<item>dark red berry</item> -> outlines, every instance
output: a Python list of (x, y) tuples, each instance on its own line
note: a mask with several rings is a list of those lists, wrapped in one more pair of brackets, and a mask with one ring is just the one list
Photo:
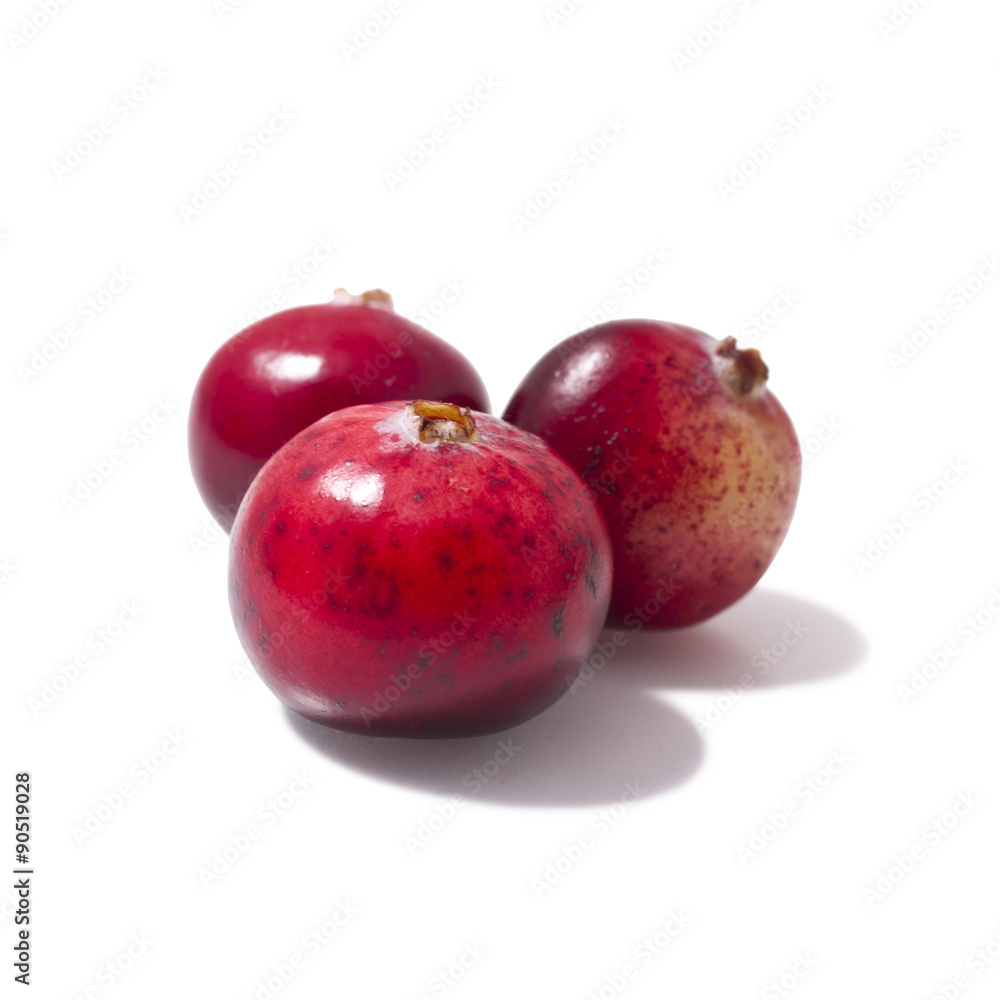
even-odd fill
[(447, 343), (393, 311), (391, 300), (385, 292), (373, 291), (357, 297), (339, 293), (332, 302), (286, 310), (259, 321), (227, 341), (209, 361), (195, 388), (189, 420), (189, 452), (193, 474), (203, 499), (218, 522), (228, 531), (248, 486), (265, 461), (292, 436), (331, 411), (362, 403), (427, 396), (489, 412), (489, 400), (481, 379), (467, 359)]

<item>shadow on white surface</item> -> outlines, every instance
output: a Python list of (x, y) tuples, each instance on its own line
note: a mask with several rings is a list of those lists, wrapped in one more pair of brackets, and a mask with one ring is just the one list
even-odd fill
[[(513, 729), (487, 737), (453, 740), (414, 740), (379, 738), (344, 733), (315, 724), (286, 709), (290, 727), (316, 750), (337, 763), (385, 781), (442, 794), (458, 794), (479, 801), (519, 806), (574, 806), (611, 804), (620, 800), (631, 782), (639, 785), (645, 796), (665, 793), (683, 783), (697, 771), (704, 755), (704, 742), (691, 721), (648, 688), (708, 689), (738, 684), (749, 675), (757, 688), (832, 678), (857, 666), (867, 653), (867, 641), (848, 621), (810, 601), (757, 589), (733, 607), (704, 625), (670, 632), (642, 631), (633, 634), (600, 669), (584, 674), (584, 682), (541, 715)], [(602, 635), (601, 645), (614, 649), (612, 628)], [(495, 772), (484, 783), (483, 765)], [(504, 758), (498, 769), (489, 763)]]
[[(603, 672), (572, 695), (568, 694), (544, 713), (513, 729), (491, 736), (453, 740), (413, 740), (378, 738), (343, 733), (315, 724), (286, 709), (289, 724), (307, 743), (336, 762), (390, 782), (445, 794), (460, 794), (472, 800), (519, 806), (574, 806), (610, 804), (621, 800), (629, 783), (637, 783), (645, 796), (666, 792), (687, 780), (700, 767), (704, 745), (692, 722), (654, 694), (642, 692)], [(509, 756), (498, 747), (501, 743), (514, 751), (484, 785), (474, 772), (494, 769), (493, 761)]]
[[(867, 656), (868, 642), (859, 630), (841, 616), (807, 600), (757, 588), (733, 606), (707, 622), (684, 629), (665, 631), (645, 630), (630, 636), (605, 672), (613, 670), (620, 679), (643, 687), (697, 689), (736, 686), (749, 674), (756, 688), (802, 683), (835, 677), (856, 668)], [(604, 639), (615, 630), (607, 630)]]

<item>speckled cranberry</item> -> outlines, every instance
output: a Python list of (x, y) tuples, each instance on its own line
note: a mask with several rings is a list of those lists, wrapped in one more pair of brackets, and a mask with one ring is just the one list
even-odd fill
[(802, 456), (789, 415), (766, 387), (768, 371), (756, 350), (739, 350), (732, 338), (720, 341), (689, 327), (654, 321), (626, 320), (601, 324), (566, 340), (543, 357), (522, 382), (505, 411), (505, 419), (542, 437), (579, 472), (598, 500), (607, 520), (613, 546), (615, 571), (610, 620), (632, 626), (675, 627), (697, 623), (723, 610), (750, 590), (768, 568), (788, 530), (799, 488)]
[(452, 737), (496, 732), (524, 721), (549, 706), (565, 692), (599, 636), (609, 604), (612, 566), (608, 532), (592, 495), (572, 469), (541, 440), (494, 417), (440, 402), (394, 402), (350, 407), (328, 415), (294, 437), (269, 460), (251, 486), (232, 529), (229, 573), (231, 606), (240, 640), (261, 677), (287, 706), (311, 720), (344, 730), (383, 736)]
[(332, 302), (288, 309), (254, 323), (223, 344), (208, 363), (195, 389), (189, 420), (189, 455), (195, 480), (204, 501), (218, 522), (228, 531), (247, 488), (266, 460), (295, 434), (333, 410), (369, 402), (430, 397), (488, 412), (489, 403), (484, 384), (468, 360), (452, 346), (393, 311), (391, 297), (378, 290), (353, 297), (340, 289)]

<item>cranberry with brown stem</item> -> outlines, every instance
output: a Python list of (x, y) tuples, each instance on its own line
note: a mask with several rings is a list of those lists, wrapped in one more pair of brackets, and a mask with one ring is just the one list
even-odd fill
[(503, 415), (507, 420), (542, 437), (577, 470), (592, 489), (606, 517), (614, 548), (615, 572), (610, 620), (632, 626), (676, 627), (700, 622), (724, 609), (749, 591), (768, 568), (788, 530), (801, 481), (801, 453), (790, 417), (766, 386), (768, 370), (757, 350), (740, 350), (732, 337), (721, 342), (700, 331), (672, 323), (626, 320), (599, 325), (568, 339), (544, 356), (520, 384)]
[(211, 358), (195, 388), (189, 419), (189, 454), (194, 477), (203, 499), (218, 522), (228, 531), (250, 482), (269, 457), (295, 434), (333, 410), (364, 403), (427, 396), (489, 412), (489, 400), (482, 381), (467, 358), (444, 341), (394, 312), (389, 294), (375, 289), (355, 298), (340, 288), (332, 302), (288, 309), (258, 321), (228, 340)]
[(242, 504), (232, 532), (229, 579), (231, 606), (240, 640), (259, 674), (286, 705), (307, 718), (335, 728), (374, 735), (415, 737), (468, 736), (500, 731), (536, 715), (565, 693), (601, 632), (611, 593), (611, 550), (603, 518), (591, 494), (574, 471), (540, 439), (490, 416), (444, 402), (394, 402), (349, 407), (322, 418), (283, 446), (260, 471)]

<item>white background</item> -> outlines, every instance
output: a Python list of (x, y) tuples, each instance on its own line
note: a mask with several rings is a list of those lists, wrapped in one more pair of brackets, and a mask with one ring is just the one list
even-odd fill
[[(909, 0), (892, 27), (892, 0), (762, 0), (722, 3), (589, 0), (559, 22), (544, 0), (405, 2), (362, 51), (344, 49), (376, 8), (368, 3), (73, 0), (46, 23), (39, 4), (8, 0), (0, 24), (2, 369), (2, 568), (4, 809), (12, 809), (14, 771), (33, 773), (33, 985), (43, 998), (98, 997), (637, 997), (995, 997), (1000, 943), (997, 460), (998, 280), (998, 108), (1000, 10), (987, 0)], [(382, 287), (477, 364), (498, 412), (541, 351), (605, 312), (680, 321), (761, 349), (808, 454), (798, 512), (781, 554), (754, 593), (710, 623), (675, 634), (640, 634), (576, 696), (504, 736), (450, 743), (381, 742), (296, 725), (247, 667), (226, 606), (226, 551), (187, 472), (186, 412), (195, 379), (214, 349), (276, 290), (284, 306), (325, 300), (338, 287)], [(462, 778), (494, 757), (499, 738), (514, 741), (513, 759), (476, 795)], [(211, 884), (198, 875), (252, 824), (261, 836)], [(957, 654), (912, 698), (899, 689), (950, 641)], [(126, 460), (69, 510), (66, 497), (116, 449)], [(388, 177), (438, 127), (446, 138), (401, 184)], [(241, 168), (200, 213), (182, 211), (231, 159)], [(564, 169), (572, 180), (526, 227), (517, 220)], [(250, 160), (245, 150), (278, 109), (294, 119)], [(141, 611), (102, 653), (99, 635), (130, 601)], [(122, 269), (128, 282), (95, 314), (85, 305)], [(675, 913), (685, 925), (654, 957), (647, 944)], [(0, 889), (5, 956), (12, 953), (11, 889)], [(479, 105), (464, 118), (448, 112), (484, 79)], [(113, 127), (87, 156), (86, 134), (105, 117)], [(267, 804), (303, 779), (279, 818)], [(43, 26), (27, 42), (12, 38), (33, 14)], [(323, 263), (308, 259), (322, 238), (338, 245)], [(118, 96), (136, 86), (141, 99), (123, 117)], [(329, 940), (339, 905), (357, 914)], [(72, 682), (60, 679), (80, 653), (90, 658)], [(794, 302), (781, 316), (764, 311), (781, 296)], [(620, 134), (593, 146), (610, 118)], [(143, 94), (150, 67), (166, 79)], [(942, 309), (934, 338), (919, 331)], [(637, 781), (642, 797), (615, 807)], [(448, 795), (467, 794), (446, 820)], [(778, 661), (764, 677), (761, 649)]]

